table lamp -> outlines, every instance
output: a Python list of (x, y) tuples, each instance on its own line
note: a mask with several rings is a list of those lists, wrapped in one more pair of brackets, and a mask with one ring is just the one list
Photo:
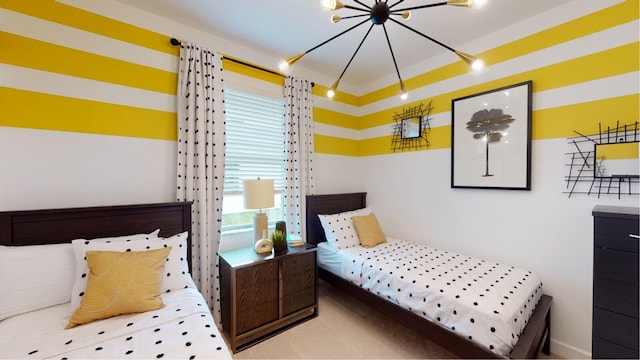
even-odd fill
[(254, 216), (254, 234), (253, 238), (254, 242), (263, 237), (263, 230), (267, 230), (268, 224), (268, 219), (266, 213), (262, 213), (262, 209), (270, 208), (274, 206), (274, 180), (267, 180), (259, 178), (255, 180), (244, 180), (243, 183), (244, 208), (249, 209), (260, 209)]

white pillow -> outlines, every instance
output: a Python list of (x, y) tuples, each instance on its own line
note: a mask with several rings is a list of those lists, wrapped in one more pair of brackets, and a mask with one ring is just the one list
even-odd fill
[(50, 306), (69, 302), (74, 277), (75, 263), (73, 249), (71, 243), (60, 244), (21, 246), (0, 246), (0, 321), (8, 317)]
[(326, 237), (327, 241), (335, 250), (339, 250), (354, 247), (360, 246), (360, 242), (353, 223), (352, 218), (354, 216), (361, 216), (370, 214), (373, 210), (367, 206), (366, 208), (329, 215), (318, 215)]
[(72, 241), (76, 259), (76, 264), (75, 280), (71, 294), (71, 312), (75, 311), (79, 306), (87, 284), (89, 270), (86, 259), (86, 251), (140, 251), (153, 250), (169, 246), (173, 247), (169, 254), (164, 269), (162, 293), (183, 289), (188, 287), (196, 288), (189, 273), (187, 254), (187, 244), (188, 232), (181, 233), (168, 238), (157, 238), (157, 233), (136, 235), (126, 237), (93, 239), (94, 240), (77, 239)]

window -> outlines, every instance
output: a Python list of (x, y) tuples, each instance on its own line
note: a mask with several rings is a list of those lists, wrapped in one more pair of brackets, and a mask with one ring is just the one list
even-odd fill
[(225, 173), (222, 225), (222, 231), (225, 231), (253, 227), (253, 214), (258, 210), (246, 210), (243, 205), (242, 184), (243, 180), (260, 178), (265, 179), (273, 179), (275, 191), (274, 208), (262, 210), (267, 213), (270, 224), (283, 218), (283, 195), (285, 184), (284, 111), (284, 103), (282, 99), (276, 99), (236, 90), (225, 88), (226, 138)]

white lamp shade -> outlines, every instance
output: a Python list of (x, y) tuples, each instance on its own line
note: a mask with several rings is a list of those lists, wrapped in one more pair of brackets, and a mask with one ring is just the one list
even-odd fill
[(262, 209), (274, 207), (274, 181), (267, 179), (258, 179), (256, 180), (243, 180), (244, 198), (244, 208), (249, 209)]

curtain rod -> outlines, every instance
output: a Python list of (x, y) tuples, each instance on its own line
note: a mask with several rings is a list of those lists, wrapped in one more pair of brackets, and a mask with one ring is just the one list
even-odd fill
[[(279, 76), (283, 77), (287, 77), (284, 75), (275, 71), (265, 68), (259, 66), (254, 64), (248, 63), (238, 59), (230, 57), (227, 57), (223, 56), (224, 59), (255, 69)], [(170, 40), (170, 44), (174, 46), (180, 46), (181, 42), (175, 38), (171, 38)], [(313, 82), (310, 83), (312, 87), (316, 84)]]

